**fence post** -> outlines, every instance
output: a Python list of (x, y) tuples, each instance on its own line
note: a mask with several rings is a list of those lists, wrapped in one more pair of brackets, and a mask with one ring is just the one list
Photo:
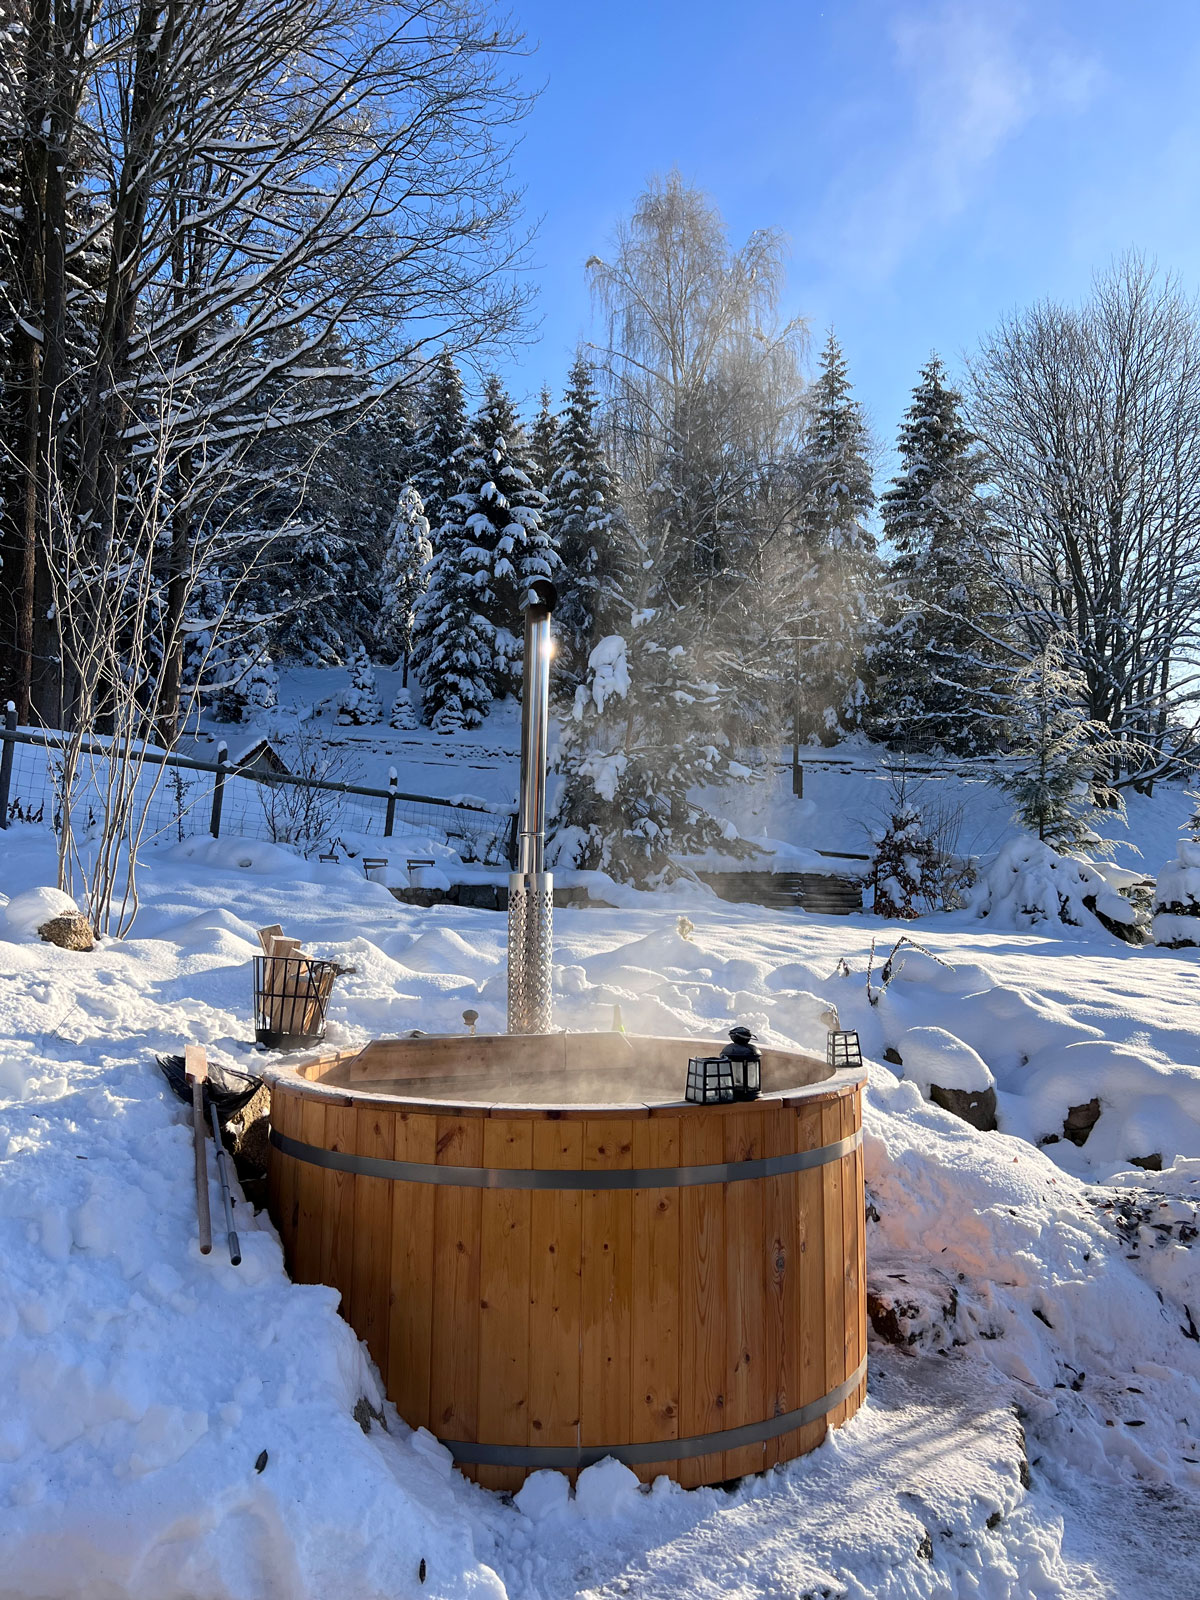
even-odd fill
[(227, 744), (222, 740), (218, 746), (217, 756), (218, 770), (215, 777), (210, 822), (210, 832), (213, 838), (219, 838), (227, 757)]
[(391, 792), (388, 797), (384, 833), (384, 837), (391, 837), (393, 833), (396, 803), (396, 792), (398, 784), (398, 776), (395, 768), (389, 768), (389, 788)]
[(11, 779), (15, 741), (9, 736), (16, 733), (16, 710), (14, 702), (8, 701), (5, 712), (2, 753), (0, 753), (0, 829), (7, 829)]
[(519, 814), (515, 811), (511, 817), (509, 829), (508, 847), (509, 865), (511, 871), (515, 872), (517, 868), (519, 845)]

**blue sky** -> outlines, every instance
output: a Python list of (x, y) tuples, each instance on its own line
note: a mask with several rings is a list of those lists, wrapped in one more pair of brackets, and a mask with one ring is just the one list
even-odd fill
[(783, 228), (791, 248), (787, 310), (808, 316), (816, 344), (832, 323), (846, 349), (857, 390), (884, 445), (890, 445), (920, 364), (934, 347), (957, 369), (961, 356), (1006, 311), (1045, 296), (1074, 300), (1084, 294), (1094, 269), (1134, 244), (1196, 289), (1200, 280), (1200, 0), (741, 0), (514, 0), (513, 19), (538, 48), (522, 70), (529, 85), (544, 85), (514, 160), (530, 216), (542, 218), (534, 252), (541, 330), (506, 369), (515, 392), (531, 397), (545, 380), (558, 392), (575, 343), (590, 330), (590, 302), (582, 263), (605, 247), (649, 175), (675, 167), (715, 198), (737, 243), (758, 226)]

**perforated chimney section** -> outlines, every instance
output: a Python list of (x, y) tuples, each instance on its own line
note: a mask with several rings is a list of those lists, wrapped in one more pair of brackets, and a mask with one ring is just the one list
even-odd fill
[(557, 596), (553, 584), (539, 580), (530, 588), (531, 599), (525, 610), (521, 764), (517, 859), (509, 880), (508, 925), (508, 1030), (511, 1035), (549, 1033), (552, 1023), (553, 877), (544, 870), (550, 661), (552, 652), (551, 619)]

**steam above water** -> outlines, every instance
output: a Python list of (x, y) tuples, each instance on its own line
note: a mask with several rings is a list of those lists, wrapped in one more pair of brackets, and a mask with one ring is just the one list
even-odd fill
[[(456, 1104), (493, 1103), (554, 1107), (587, 1105), (674, 1104), (683, 1102), (688, 1058), (721, 1053), (723, 1041), (666, 1039), (610, 1033), (533, 1036), (432, 1036), (426, 1039), (377, 1041), (352, 1060), (340, 1062), (321, 1082), (373, 1094), (384, 1094)], [(763, 1050), (763, 1092), (770, 1093), (806, 1087), (827, 1077), (826, 1063), (794, 1051)]]

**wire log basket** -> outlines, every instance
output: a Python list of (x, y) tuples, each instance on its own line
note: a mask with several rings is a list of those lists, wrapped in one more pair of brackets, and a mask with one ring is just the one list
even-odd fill
[(305, 1047), (324, 1039), (327, 1005), (336, 977), (344, 970), (335, 963), (303, 956), (272, 957), (264, 955), (254, 958), (255, 1041), (266, 1049), (285, 1050)]

